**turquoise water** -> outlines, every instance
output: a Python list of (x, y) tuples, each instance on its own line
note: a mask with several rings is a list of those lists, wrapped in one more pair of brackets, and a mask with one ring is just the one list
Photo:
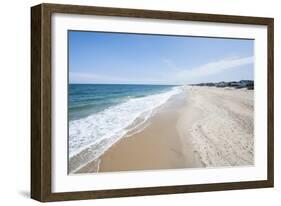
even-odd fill
[(101, 111), (107, 108), (124, 102), (130, 99), (134, 98), (138, 98), (154, 94), (165, 92), (170, 90), (174, 86), (168, 85), (137, 85), (97, 84), (69, 84), (69, 121), (74, 120), (82, 118)]
[(183, 90), (181, 86), (161, 85), (113, 85), (91, 84), (71, 84), (69, 87), (69, 134), (68, 143), (69, 159), (71, 166), (71, 173), (89, 162), (98, 158), (115, 143), (123, 137), (129, 132), (135, 129), (144, 128), (146, 123), (159, 107), (169, 100), (173, 96), (181, 94)]

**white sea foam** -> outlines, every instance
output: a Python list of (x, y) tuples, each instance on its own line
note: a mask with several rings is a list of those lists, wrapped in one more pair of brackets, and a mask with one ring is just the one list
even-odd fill
[[(110, 107), (103, 111), (78, 120), (70, 121), (69, 124), (69, 171), (74, 172), (89, 162), (98, 158), (116, 142), (126, 134), (130, 130), (135, 129), (144, 124), (151, 116), (156, 108), (163, 104), (171, 97), (182, 92), (182, 87), (173, 87), (170, 91), (138, 98), (132, 98), (125, 102), (115, 106)], [(138, 120), (136, 125), (135, 121), (137, 118)], [(133, 127), (129, 126), (134, 123)]]

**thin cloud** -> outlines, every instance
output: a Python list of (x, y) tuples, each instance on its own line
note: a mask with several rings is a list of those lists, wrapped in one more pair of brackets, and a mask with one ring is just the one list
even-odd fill
[[(239, 57), (225, 58), (217, 61), (211, 62), (189, 69), (183, 69), (175, 67), (168, 73), (160, 73), (157, 75), (151, 76), (147, 78), (132, 78), (117, 76), (98, 74), (78, 72), (70, 72), (69, 75), (70, 83), (93, 83), (130, 84), (185, 84), (191, 82), (197, 82), (204, 78), (225, 72), (228, 70), (251, 64), (254, 62), (254, 56), (248, 57)], [(163, 59), (166, 63), (174, 66), (173, 62), (168, 59)]]
[(227, 58), (219, 60), (220, 61), (211, 62), (202, 65), (188, 70), (183, 70), (177, 73), (176, 76), (179, 80), (187, 80), (205, 76), (217, 74), (234, 68), (239, 67), (250, 64), (252, 64), (254, 61), (253, 55), (249, 57), (243, 57)]
[(98, 82), (96, 83), (111, 82), (113, 83), (118, 82), (127, 81), (127, 79), (122, 78), (113, 76), (101, 75), (94, 74), (90, 73), (76, 72), (70, 72), (69, 74), (69, 78), (71, 83), (85, 83)]
[(100, 75), (90, 73), (76, 72), (71, 72), (70, 71), (69, 76), (70, 83), (94, 83), (113, 84), (164, 84), (168, 83), (163, 79), (153, 78), (147, 78), (143, 79), (139, 78), (124, 78), (116, 76)]
[(174, 62), (175, 61), (173, 61), (168, 58), (163, 58), (162, 61), (168, 68), (174, 70), (175, 71), (179, 71), (178, 65), (177, 67)]

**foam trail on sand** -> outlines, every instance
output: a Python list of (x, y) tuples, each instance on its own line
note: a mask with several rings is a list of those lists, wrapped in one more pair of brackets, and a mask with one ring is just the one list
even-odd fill
[(76, 171), (91, 161), (95, 160), (100, 157), (103, 153), (124, 136), (133, 129), (135, 129), (144, 124), (151, 116), (156, 108), (160, 106), (173, 96), (182, 92), (183, 88), (179, 86), (178, 87), (174, 87), (169, 91), (137, 98), (130, 99), (125, 102), (108, 108), (102, 111), (81, 119), (75, 120), (69, 122), (69, 172), (71, 173)]

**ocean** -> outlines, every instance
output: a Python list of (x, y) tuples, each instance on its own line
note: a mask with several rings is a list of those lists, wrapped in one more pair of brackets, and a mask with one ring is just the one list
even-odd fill
[[(81, 167), (90, 161), (97, 159), (101, 155), (111, 146), (131, 130), (141, 127), (153, 114), (155, 110), (173, 96), (182, 92), (182, 86), (166, 85), (136, 85), (104, 84), (69, 84), (68, 103), (69, 135), (68, 147), (70, 164), (72, 163), (76, 165), (70, 165), (71, 170)], [(76, 156), (78, 160), (72, 161)]]

